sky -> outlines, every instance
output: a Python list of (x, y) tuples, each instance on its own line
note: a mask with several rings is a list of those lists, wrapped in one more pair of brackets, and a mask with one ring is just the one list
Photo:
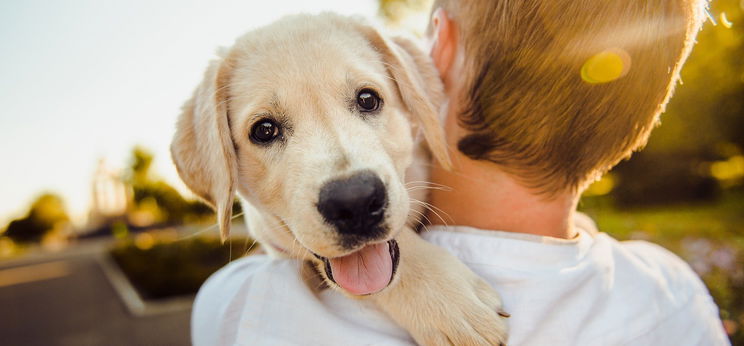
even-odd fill
[(132, 147), (140, 144), (155, 153), (154, 171), (180, 190), (186, 191), (171, 162), (168, 149), (180, 107), (196, 87), (208, 63), (220, 46), (228, 46), (242, 33), (273, 21), (287, 14), (328, 10), (344, 14), (355, 14), (373, 18), (377, 12), (377, 3), (373, 0), (256, 1), (252, 0), (105, 1), (91, 0), (49, 1), (45, 0), (3, 0), (0, 6), (0, 163), (0, 228), (13, 218), (23, 216), (32, 200), (42, 192), (53, 192), (63, 196), (69, 213), (78, 221), (84, 216), (89, 205), (91, 180), (99, 159), (104, 158), (109, 166), (120, 169), (126, 166)]

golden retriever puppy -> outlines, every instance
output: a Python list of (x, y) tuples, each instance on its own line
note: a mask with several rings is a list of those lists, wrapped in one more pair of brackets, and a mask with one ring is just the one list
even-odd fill
[[(172, 145), (172, 156), (182, 179), (196, 193), (216, 209), (223, 238), (228, 234), (235, 192), (241, 197), (249, 232), (273, 255), (311, 261), (328, 285), (352, 297), (372, 299), (420, 344), (495, 345), (505, 343), (507, 330), (498, 294), (451, 254), (421, 239), (411, 228), (422, 214), (421, 203), (410, 201), (425, 198), (420, 189), (417, 196), (411, 196), (404, 182), (426, 180), (426, 160), (430, 154), (445, 165), (449, 163), (437, 113), (443, 96), (441, 83), (430, 59), (407, 40), (383, 37), (377, 30), (356, 20), (331, 14), (291, 16), (244, 35), (209, 66), (201, 84), (183, 108)], [(428, 148), (418, 139), (422, 135)]]

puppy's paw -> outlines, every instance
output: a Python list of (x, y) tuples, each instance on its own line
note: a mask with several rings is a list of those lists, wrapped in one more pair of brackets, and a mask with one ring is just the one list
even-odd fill
[(503, 311), (501, 299), (497, 292), (456, 258), (440, 248), (426, 242), (414, 234), (415, 238), (400, 236), (401, 255), (400, 272), (396, 283), (374, 297), (380, 306), (397, 322), (409, 331), (417, 343), (425, 345), (505, 345), (508, 337), (507, 314)]
[[(444, 286), (439, 288), (433, 287), (426, 292), (432, 293), (436, 291), (443, 292), (438, 294), (432, 294), (433, 298), (420, 297), (420, 301), (415, 302), (421, 308), (424, 315), (419, 317), (421, 322), (410, 326), (409, 331), (417, 342), (424, 345), (505, 345), (508, 337), (507, 330), (507, 320), (508, 314), (504, 313), (499, 295), (487, 284), (473, 274), (470, 280), (461, 281), (459, 284), (449, 285), (443, 282)], [(409, 308), (418, 310), (414, 304)]]

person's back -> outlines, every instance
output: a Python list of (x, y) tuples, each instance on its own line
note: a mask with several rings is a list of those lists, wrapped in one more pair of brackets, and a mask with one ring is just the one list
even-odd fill
[[(542, 1), (437, 0), (430, 33), (434, 39), (432, 56), (445, 84), (450, 103), (445, 129), (455, 165), (453, 171), (434, 165), (432, 181), (450, 188), (432, 191), (431, 202), (453, 224), (489, 230), (504, 230), (517, 235), (564, 241), (586, 240), (575, 212), (582, 192), (592, 182), (646, 143), (679, 79), (679, 73), (705, 17), (706, 0)], [(509, 341), (518, 344), (582, 344), (715, 345), (728, 343), (716, 306), (700, 279), (682, 260), (657, 245), (641, 242), (620, 243), (600, 232), (593, 238), (587, 254), (576, 254), (585, 261), (565, 262), (555, 258), (547, 267), (533, 267), (523, 270), (527, 281), (510, 295), (511, 286), (494, 277), (491, 281), (503, 295), (505, 308), (515, 316), (524, 312), (531, 320), (511, 319), (512, 332), (525, 331), (524, 339), (513, 333)], [(546, 248), (524, 249), (521, 259), (537, 266)], [(511, 270), (509, 259), (503, 259), (506, 274)], [(435, 225), (444, 221), (429, 215)], [(541, 324), (536, 328), (526, 327), (531, 322)], [(490, 250), (485, 256), (501, 257)]]

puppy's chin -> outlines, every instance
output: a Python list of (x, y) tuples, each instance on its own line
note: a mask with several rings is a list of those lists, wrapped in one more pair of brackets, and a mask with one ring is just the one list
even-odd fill
[(324, 257), (313, 253), (317, 259), (318, 269), (330, 285), (352, 296), (362, 296), (377, 293), (385, 289), (394, 281), (400, 258), (399, 248), (396, 240), (392, 239), (384, 242), (368, 244), (357, 250), (343, 256), (331, 258)]

